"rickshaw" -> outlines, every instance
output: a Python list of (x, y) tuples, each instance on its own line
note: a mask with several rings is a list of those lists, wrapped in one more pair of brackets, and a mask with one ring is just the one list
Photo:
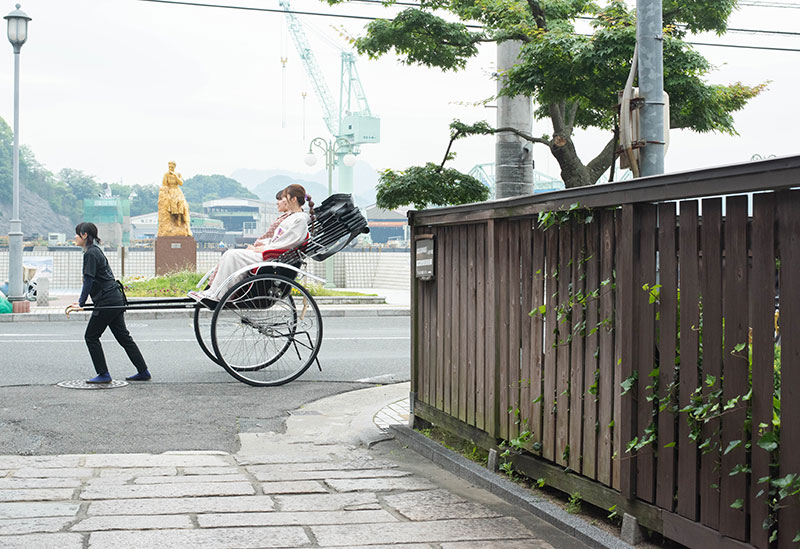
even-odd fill
[[(231, 275), (224, 286), (228, 288), (218, 302), (205, 301), (199, 304), (190, 298), (148, 299), (129, 299), (122, 307), (84, 307), (85, 311), (122, 308), (126, 310), (161, 310), (194, 309), (194, 331), (198, 344), (207, 356), (237, 380), (253, 386), (278, 386), (299, 378), (314, 362), (321, 369), (318, 357), (323, 335), (323, 326), (319, 307), (310, 293), (297, 279), (304, 278), (325, 282), (320, 278), (301, 269), (307, 260), (323, 261), (340, 251), (361, 234), (369, 232), (367, 221), (355, 205), (350, 194), (335, 194), (325, 199), (315, 211), (315, 217), (306, 240), (296, 247), (268, 260), (252, 264)], [(198, 288), (203, 288), (213, 269), (198, 282)]]

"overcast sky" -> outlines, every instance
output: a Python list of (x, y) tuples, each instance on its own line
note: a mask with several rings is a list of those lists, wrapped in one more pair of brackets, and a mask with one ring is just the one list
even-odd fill
[[(21, 57), (21, 141), (32, 148), (40, 162), (54, 172), (66, 167), (83, 170), (102, 181), (159, 185), (168, 161), (175, 159), (183, 176), (217, 173), (227, 175), (238, 169), (282, 169), (305, 172), (318, 171), (302, 163), (310, 138), (328, 135), (317, 99), (287, 31), (283, 14), (158, 4), (133, 0), (25, 0), (21, 8), (33, 18)], [(381, 117), (381, 144), (363, 146), (360, 158), (377, 169), (399, 169), (429, 161), (439, 162), (447, 144), (448, 124), (454, 118), (495, 122), (495, 109), (469, 105), (493, 95), (494, 45), (485, 45), (464, 72), (452, 73), (401, 65), (391, 54), (379, 60), (359, 59), (358, 69), (372, 112)], [(754, 154), (795, 155), (800, 111), (796, 103), (800, 52), (778, 52), (699, 46), (699, 50), (719, 68), (710, 78), (717, 83), (743, 82), (750, 85), (771, 80), (770, 88), (735, 117), (740, 137), (673, 131), (666, 163), (668, 172), (746, 161)], [(307, 34), (331, 90), (338, 101), (340, 62), (338, 47), (346, 47), (345, 34), (361, 35), (365, 21), (326, 17), (300, 17), (308, 26)], [(800, 9), (742, 7), (730, 21), (730, 27), (780, 31), (797, 31)], [(467, 172), (474, 164), (494, 162), (494, 139), (477, 137), (457, 142), (455, 167)], [(0, 114), (11, 126), (13, 119), (13, 57), (11, 45), (0, 41)], [(704, 36), (696, 41), (800, 49), (800, 38), (730, 33), (724, 37)], [(292, 0), (294, 10), (387, 17), (398, 10), (360, 4), (331, 8), (316, 0)], [(581, 155), (593, 156), (609, 137), (597, 131), (578, 134), (576, 141)], [(558, 166), (544, 147), (535, 146), (536, 169), (558, 176)], [(278, 0), (209, 0), (213, 3), (279, 9)], [(288, 57), (285, 74), (285, 129), (282, 125), (284, 77), (280, 60), (282, 53)], [(546, 121), (534, 122), (534, 134), (552, 133)], [(16, 2), (0, 3), (1, 16), (13, 10)]]

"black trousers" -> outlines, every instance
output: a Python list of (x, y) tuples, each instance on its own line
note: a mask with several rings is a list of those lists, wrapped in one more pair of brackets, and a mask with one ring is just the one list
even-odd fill
[(117, 341), (123, 348), (138, 372), (142, 373), (147, 370), (147, 366), (141, 353), (126, 327), (124, 317), (124, 311), (118, 310), (111, 310), (107, 311), (95, 311), (91, 316), (85, 332), (85, 340), (95, 369), (98, 374), (107, 374), (108, 370), (100, 339), (106, 328), (110, 328), (112, 333)]

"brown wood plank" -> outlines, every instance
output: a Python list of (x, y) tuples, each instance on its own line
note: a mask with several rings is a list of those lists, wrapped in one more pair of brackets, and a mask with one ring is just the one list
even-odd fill
[(460, 303), (460, 290), (461, 286), (460, 269), (461, 260), (460, 249), (463, 226), (453, 227), (453, 243), (452, 262), (450, 266), (452, 281), (451, 290), (452, 324), (453, 322), (451, 345), (452, 358), (450, 375), (451, 379), (451, 408), (450, 413), (455, 417), (459, 417), (460, 387), (459, 373), (462, 365), (461, 360), (461, 346), (460, 337), (462, 328), (461, 324)]
[(660, 314), (659, 331), (659, 395), (664, 404), (663, 409), (658, 415), (658, 437), (656, 495), (656, 505), (668, 511), (674, 510), (674, 498), (676, 483), (676, 468), (677, 462), (674, 447), (668, 446), (677, 442), (677, 418), (671, 410), (675, 394), (671, 388), (676, 379), (675, 363), (677, 352), (677, 312), (678, 308), (677, 283), (676, 208), (674, 203), (659, 204), (659, 233), (658, 233), (660, 288), (658, 309)]
[[(418, 338), (419, 328), (418, 330), (419, 312), (416, 306), (416, 298), (418, 291), (418, 282), (414, 275), (413, 261), (414, 261), (412, 253), (411, 263), (412, 262), (410, 286), (410, 302), (413, 306), (410, 313), (410, 391), (415, 394), (418, 390), (416, 381), (417, 377), (416, 373), (419, 368)], [(414, 237), (416, 233), (415, 229), (412, 225), (410, 233), (412, 243), (416, 243)]]
[(486, 362), (485, 355), (486, 351), (487, 333), (485, 328), (486, 306), (486, 266), (487, 260), (485, 251), (486, 235), (486, 227), (484, 223), (477, 226), (475, 247), (476, 251), (476, 323), (475, 328), (476, 350), (476, 402), (475, 407), (476, 427), (484, 430), (486, 423)]
[(436, 383), (435, 400), (430, 403), (440, 410), (444, 410), (444, 381), (446, 357), (445, 350), (446, 334), (445, 336), (446, 323), (450, 313), (445, 309), (446, 279), (444, 275), (447, 256), (445, 252), (446, 232), (444, 228), (439, 227), (434, 229), (435, 241), (435, 257), (436, 267), (435, 276), (437, 307), (436, 337), (437, 343), (435, 368), (436, 372)]
[(569, 286), (571, 281), (572, 243), (572, 233), (570, 225), (565, 224), (558, 227), (559, 237), (558, 307), (561, 312), (562, 318), (557, 320), (558, 334), (556, 362), (557, 362), (556, 395), (556, 462), (560, 465), (568, 465), (567, 457), (569, 441), (569, 390), (570, 368), (570, 350), (569, 339), (571, 326), (567, 315), (569, 311)]
[(466, 309), (465, 314), (467, 323), (466, 336), (467, 371), (466, 406), (466, 422), (475, 426), (476, 382), (476, 341), (482, 334), (476, 334), (476, 245), (477, 225), (468, 225), (467, 241), (468, 239), (467, 294)]
[(672, 513), (662, 512), (664, 536), (692, 548), (703, 549), (750, 549), (751, 545), (725, 537), (717, 531)]
[(508, 284), (509, 300), (508, 318), (509, 324), (508, 357), (508, 403), (510, 411), (508, 415), (509, 425), (509, 439), (518, 437), (520, 430), (519, 422), (520, 416), (520, 385), (521, 381), (520, 354), (520, 308), (521, 289), (520, 270), (521, 265), (520, 258), (520, 221), (511, 221), (509, 225), (509, 252), (508, 256), (509, 272)]
[(446, 328), (444, 341), (443, 386), (444, 401), (442, 409), (446, 414), (452, 414), (451, 395), (453, 359), (452, 342), (454, 333), (453, 328), (454, 316), (452, 310), (453, 303), (452, 296), (452, 288), (454, 284), (452, 274), (453, 254), (455, 239), (455, 228), (446, 226), (443, 250), (446, 258), (444, 268), (441, 274), (441, 287), (445, 296), (444, 304)]
[(614, 383), (616, 364), (614, 339), (611, 322), (613, 321), (615, 304), (612, 288), (615, 265), (615, 227), (614, 212), (602, 211), (600, 215), (600, 269), (599, 276), (600, 282), (598, 330), (598, 366), (599, 370), (598, 391), (598, 439), (597, 462), (597, 480), (608, 486), (612, 486), (613, 432), (612, 422), (615, 420), (614, 411), (616, 396), (619, 392), (618, 384)]
[(499, 437), (507, 440), (509, 436), (508, 424), (509, 420), (509, 356), (508, 352), (509, 344), (509, 248), (509, 221), (497, 222), (499, 260), (497, 264), (498, 280), (498, 298), (499, 318), (498, 323), (499, 331), (498, 335), (499, 355), (498, 371), (499, 375), (499, 384), (497, 388), (498, 402)]
[(769, 545), (769, 531), (761, 527), (768, 513), (766, 496), (767, 488), (765, 483), (759, 484), (758, 480), (770, 475), (771, 454), (757, 445), (763, 431), (771, 430), (774, 380), (774, 322), (776, 262), (774, 234), (775, 218), (774, 193), (764, 193), (753, 196), (753, 214), (751, 240), (752, 260), (750, 294), (750, 326), (752, 330), (752, 415), (750, 495), (750, 543), (760, 549), (766, 549)]
[(584, 417), (583, 408), (584, 386), (584, 360), (583, 337), (581, 330), (581, 325), (585, 319), (581, 299), (585, 286), (585, 272), (584, 268), (585, 252), (585, 224), (575, 221), (572, 225), (572, 253), (571, 298), (573, 302), (570, 329), (572, 337), (570, 348), (569, 425), (569, 457), (568, 461), (570, 469), (577, 471), (581, 471), (583, 456), (583, 437)]
[(431, 328), (430, 333), (431, 343), (430, 354), (428, 362), (429, 388), (427, 394), (427, 403), (431, 403), (435, 402), (436, 395), (437, 353), (438, 343), (437, 328), (438, 312), (437, 307), (438, 295), (437, 286), (435, 282), (429, 283), (430, 308), (429, 315), (431, 319)]
[[(680, 345), (679, 404), (680, 408), (687, 406), (694, 390), (699, 386), (698, 369), (698, 343), (699, 311), (698, 307), (699, 293), (698, 279), (699, 275), (697, 230), (698, 224), (698, 206), (696, 201), (684, 201), (680, 203), (679, 260), (680, 312)], [(678, 497), (676, 510), (681, 515), (691, 520), (698, 520), (698, 488), (697, 445), (689, 439), (689, 425), (682, 419), (679, 423), (678, 454)]]
[[(614, 364), (614, 387), (613, 422), (615, 426), (621, 426), (621, 416), (622, 412), (620, 383), (623, 378), (621, 374), (622, 354), (622, 338), (618, 335), (621, 330), (621, 318), (615, 311), (621, 311), (621, 292), (617, 288), (614, 292), (613, 334)], [(612, 432), (612, 487), (621, 490), (621, 466), (625, 448), (622, 443), (621, 428), (615, 427)], [(620, 235), (622, 231), (622, 208), (616, 210), (614, 232), (615, 230), (615, 257), (614, 261), (615, 271), (621, 263), (621, 248), (616, 243), (620, 242)], [(619, 284), (621, 280), (620, 275), (614, 275), (614, 283)]]
[[(800, 209), (800, 193), (794, 191), (779, 194), (776, 198), (778, 209), (779, 244), (781, 261), (780, 276), (780, 327), (782, 335), (781, 366), (781, 416), (789, 422), (794, 421), (800, 417), (800, 336), (800, 293), (797, 282), (797, 274), (800, 270), (800, 218), (797, 213)], [(781, 455), (780, 476), (800, 472), (800, 429), (796, 428), (782, 428), (780, 437)], [(791, 541), (800, 527), (800, 506), (796, 497), (793, 504), (784, 506), (778, 513), (779, 534), (778, 547), (782, 549), (797, 546)]]
[[(597, 356), (599, 335), (597, 326), (599, 305), (599, 292), (604, 291), (600, 286), (599, 274), (600, 270), (599, 226), (600, 222), (599, 213), (596, 213), (593, 221), (586, 226), (585, 259), (585, 294), (587, 294), (587, 302), (585, 312), (584, 360), (583, 412), (584, 422), (583, 431), (582, 472), (584, 476), (593, 479), (597, 476), (598, 415), (597, 411), (599, 383), (597, 377), (599, 373)], [(597, 291), (597, 297), (592, 297), (590, 293)]]
[[(725, 320), (723, 362), (723, 403), (737, 397), (742, 398), (749, 390), (748, 376), (749, 362), (748, 337), (749, 329), (747, 264), (748, 260), (747, 239), (747, 196), (726, 198), (725, 235), (724, 293), (723, 311)], [(746, 405), (740, 401), (739, 405), (722, 416), (722, 444), (723, 452), (720, 476), (720, 533), (740, 541), (746, 538), (748, 508), (746, 475), (742, 474), (733, 476), (729, 474), (737, 464), (746, 464), (745, 435)], [(736, 440), (741, 441), (739, 447), (726, 453), (729, 443)], [(744, 506), (737, 510), (730, 507), (739, 498), (744, 499)], [(736, 345), (745, 345), (740, 351), (735, 350)]]
[(516, 470), (531, 478), (536, 479), (545, 478), (547, 486), (553, 487), (564, 494), (572, 494), (579, 492), (582, 500), (601, 509), (608, 509), (613, 506), (618, 514), (627, 513), (637, 518), (640, 526), (660, 532), (663, 528), (661, 517), (661, 510), (654, 506), (636, 499), (630, 500), (625, 498), (617, 491), (590, 480), (567, 469), (526, 454), (514, 455), (512, 462)]
[(459, 347), (458, 382), (458, 399), (459, 403), (458, 418), (462, 421), (467, 421), (467, 380), (469, 368), (468, 345), (469, 337), (467, 329), (468, 269), (468, 227), (465, 225), (459, 228), (459, 268), (458, 273), (459, 283), (458, 307), (457, 312), (459, 316), (460, 328), (458, 333)]
[(417, 324), (421, 329), (417, 343), (419, 350), (417, 375), (418, 379), (417, 393), (427, 402), (428, 382), (430, 335), (430, 324), (427, 287), (430, 283), (424, 282), (418, 285), (417, 292), (417, 300), (419, 307), (420, 320)]
[(520, 375), (521, 379), (520, 388), (520, 431), (533, 432), (531, 414), (531, 328), (532, 318), (529, 313), (533, 310), (533, 300), (532, 296), (533, 286), (532, 241), (532, 220), (521, 221), (520, 235), (521, 283), (521, 304), (519, 316), (520, 330)]
[[(532, 309), (536, 312), (531, 318), (531, 331), (530, 335), (531, 349), (531, 390), (530, 394), (531, 410), (532, 442), (541, 444), (543, 440), (543, 389), (544, 385), (543, 372), (545, 346), (544, 337), (544, 315), (540, 313), (540, 307), (545, 305), (545, 281), (547, 270), (545, 263), (546, 252), (545, 247), (546, 239), (543, 231), (534, 228), (532, 236), (532, 265), (533, 275), (532, 298)], [(541, 450), (537, 453), (541, 455)]]
[[(622, 212), (622, 223), (618, 242), (619, 252), (619, 261), (617, 268), (620, 273), (619, 289), (620, 295), (620, 331), (616, 335), (621, 341), (622, 346), (618, 385), (633, 378), (638, 356), (638, 332), (636, 324), (637, 318), (634, 313), (641, 289), (638, 285), (639, 261), (639, 234), (641, 226), (641, 205), (625, 205)], [(621, 447), (625, 449), (637, 434), (637, 420), (638, 416), (636, 405), (637, 383), (633, 382), (631, 389), (620, 397), (620, 421), (614, 425), (619, 429)], [(635, 474), (636, 470), (636, 460), (635, 453), (619, 453), (620, 483), (620, 491), (626, 498), (633, 498), (636, 494)]]
[[(722, 311), (722, 199), (715, 198), (702, 201), (702, 261), (703, 347), (702, 379), (711, 376), (718, 381), (712, 388), (703, 383), (703, 393), (706, 398), (710, 398), (709, 394), (720, 387), (722, 368), (722, 328), (723, 324)], [(719, 529), (719, 488), (720, 482), (719, 419), (712, 419), (702, 430), (703, 440), (710, 439), (713, 450), (703, 452), (701, 456), (700, 479), (700, 519), (702, 523), (714, 529)]]
[(484, 430), (494, 437), (498, 437), (496, 386), (498, 362), (497, 343), (497, 281), (496, 272), (498, 253), (497, 234), (494, 220), (489, 220), (487, 224), (486, 240), (487, 246), (486, 253), (487, 261), (485, 265), (486, 293), (486, 333), (487, 337), (486, 344), (485, 372), (486, 376), (486, 424)]
[[(635, 336), (638, 337), (636, 367), (638, 371), (637, 422), (638, 427), (637, 434), (640, 438), (645, 436), (645, 430), (653, 424), (654, 403), (647, 400), (652, 397), (653, 389), (648, 387), (655, 383), (653, 373), (656, 366), (655, 351), (655, 307), (650, 302), (650, 291), (643, 290), (645, 285), (651, 288), (656, 285), (656, 252), (657, 206), (647, 204), (641, 206), (640, 223), (640, 236), (636, 306)], [(637, 452), (636, 494), (638, 498), (651, 503), (655, 500), (655, 475), (654, 444), (648, 444)]]
[(556, 391), (556, 359), (557, 349), (556, 345), (557, 335), (556, 312), (558, 300), (558, 267), (559, 231), (551, 226), (545, 233), (546, 241), (546, 265), (545, 298), (547, 305), (544, 330), (544, 353), (543, 383), (544, 387), (543, 404), (543, 457), (555, 462), (556, 455), (555, 432), (555, 414), (554, 410)]

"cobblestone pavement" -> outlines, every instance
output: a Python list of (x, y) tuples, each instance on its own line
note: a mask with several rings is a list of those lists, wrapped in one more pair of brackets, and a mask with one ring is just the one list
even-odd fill
[[(445, 477), (452, 476), (393, 442), (379, 443), (385, 436), (372, 421), (376, 414), (355, 413), (357, 394), (378, 395), (397, 406), (397, 389), (376, 388), (324, 399), (318, 407), (308, 406), (287, 422), (287, 432), (250, 434), (237, 454), (218, 452), (169, 452), (162, 454), (116, 454), (36, 456), (0, 456), (0, 547), (5, 549), (202, 548), (323, 547), (372, 548), (391, 547), (454, 549), (584, 547), (577, 541), (535, 517), (517, 512), (489, 493)], [(354, 434), (365, 416), (372, 431)], [(392, 450), (376, 450), (386, 444), (394, 445)]]

